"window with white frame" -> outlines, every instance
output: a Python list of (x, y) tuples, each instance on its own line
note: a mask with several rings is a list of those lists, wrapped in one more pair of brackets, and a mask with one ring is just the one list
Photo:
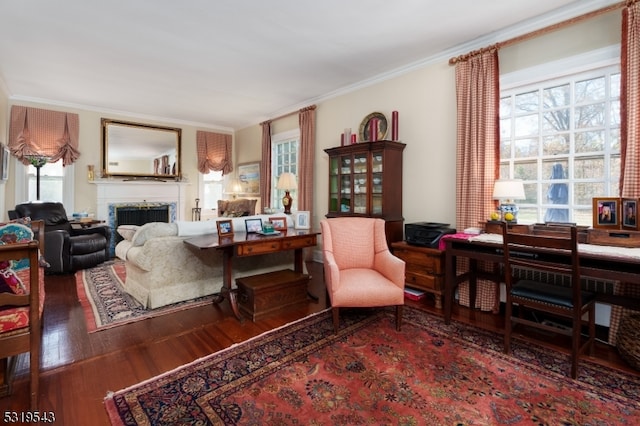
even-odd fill
[(217, 204), (218, 200), (223, 199), (224, 187), (224, 178), (221, 171), (210, 171), (206, 174), (202, 174), (203, 199), (200, 206), (205, 214), (214, 210), (217, 209)]
[[(271, 197), (270, 206), (275, 209), (283, 209), (282, 200), (286, 191), (276, 189), (279, 176), (283, 173), (288, 172), (292, 173), (298, 178), (299, 164), (299, 130), (295, 130), (274, 135), (273, 134), (271, 144), (272, 149), (271, 156)], [(290, 194), (293, 199), (292, 206), (292, 210), (297, 210), (297, 190), (291, 190)]]
[[(41, 167), (40, 172), (40, 200), (62, 202), (69, 214), (73, 211), (89, 210), (92, 207), (88, 205), (74, 206), (74, 165), (62, 166), (62, 159), (54, 163), (48, 163)], [(16, 161), (16, 170), (15, 174), (16, 178), (16, 200), (18, 203), (28, 201), (33, 201), (37, 199), (37, 169), (32, 165), (25, 165)]]
[[(530, 77), (524, 85), (513, 82), (502, 86), (500, 109), (500, 179), (523, 179), (526, 199), (517, 202), (519, 207), (518, 220), (525, 223), (564, 221), (585, 225), (592, 225), (592, 197), (619, 196), (620, 158), (620, 73), (619, 60), (610, 59), (592, 62), (587, 54), (577, 61), (591, 64), (575, 66), (570, 74), (565, 66), (560, 73), (551, 65), (548, 70), (538, 67), (534, 74), (545, 76), (544, 80), (533, 81)], [(599, 55), (616, 58), (608, 51)]]

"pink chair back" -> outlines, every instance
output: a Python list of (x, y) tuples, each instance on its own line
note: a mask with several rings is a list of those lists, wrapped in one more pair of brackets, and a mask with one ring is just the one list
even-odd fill
[(341, 218), (326, 219), (321, 221), (323, 244), (323, 249), (333, 253), (336, 262), (340, 270), (354, 268), (372, 268), (375, 260), (375, 254), (384, 250), (388, 250), (384, 229), (384, 223), (383, 219), (370, 218), (347, 217)]

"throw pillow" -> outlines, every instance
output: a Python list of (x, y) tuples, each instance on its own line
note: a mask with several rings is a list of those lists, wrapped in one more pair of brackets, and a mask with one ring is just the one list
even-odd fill
[(132, 240), (135, 234), (140, 227), (141, 226), (135, 225), (120, 225), (117, 229), (118, 234), (122, 236), (125, 240), (129, 241), (133, 241)]

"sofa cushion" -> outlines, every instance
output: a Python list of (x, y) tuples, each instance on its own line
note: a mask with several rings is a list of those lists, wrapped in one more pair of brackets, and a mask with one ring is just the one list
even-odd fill
[(176, 223), (155, 222), (151, 222), (141, 226), (136, 232), (132, 239), (133, 246), (142, 246), (147, 240), (155, 237), (172, 236), (177, 236), (178, 231)]
[(121, 235), (124, 240), (128, 241), (132, 241), (135, 234), (140, 227), (141, 226), (135, 225), (121, 225), (117, 227), (117, 231), (119, 235)]
[(177, 226), (178, 230), (178, 236), (182, 237), (202, 235), (208, 234), (217, 233), (216, 221), (176, 221)]

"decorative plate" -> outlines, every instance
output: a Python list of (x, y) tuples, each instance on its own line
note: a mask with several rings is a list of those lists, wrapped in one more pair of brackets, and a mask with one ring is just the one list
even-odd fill
[(371, 119), (376, 118), (379, 120), (378, 125), (378, 136), (377, 140), (382, 140), (386, 137), (388, 128), (387, 124), (387, 120), (383, 113), (377, 112), (373, 112), (365, 117), (361, 123), (359, 129), (359, 141), (364, 142), (371, 141), (370, 132), (370, 123)]

